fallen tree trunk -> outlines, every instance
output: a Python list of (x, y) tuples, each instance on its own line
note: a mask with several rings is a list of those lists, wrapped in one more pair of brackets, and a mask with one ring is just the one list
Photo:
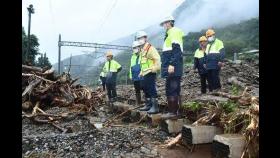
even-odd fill
[(28, 71), (33, 71), (42, 73), (43, 71), (43, 69), (39, 67), (32, 66), (22, 65), (22, 69)]
[(22, 98), (23, 97), (28, 93), (30, 94), (34, 87), (35, 87), (43, 80), (40, 79), (38, 80), (33, 80), (26, 88), (22, 94)]
[(42, 77), (34, 74), (30, 74), (22, 73), (22, 76), (27, 76), (28, 77), (33, 76), (37, 78), (41, 79), (47, 82), (53, 83), (54, 81), (49, 80)]

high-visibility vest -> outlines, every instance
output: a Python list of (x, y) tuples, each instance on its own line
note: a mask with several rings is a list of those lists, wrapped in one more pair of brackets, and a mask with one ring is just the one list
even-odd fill
[(108, 72), (117, 72), (117, 71), (121, 66), (118, 62), (112, 59), (112, 60), (106, 62), (103, 68), (103, 71), (105, 75), (106, 76)]
[(207, 44), (206, 51), (205, 50), (206, 54), (216, 53), (216, 54), (221, 52), (219, 51), (223, 48), (224, 48), (223, 42), (220, 40), (216, 38), (214, 42), (212, 44), (210, 43)]
[(203, 58), (204, 56), (204, 51), (200, 49), (197, 49), (194, 54), (194, 57), (197, 58)]
[[(144, 76), (153, 70), (150, 69), (154, 66), (158, 67), (158, 71), (160, 68), (160, 66), (158, 64), (160, 64), (160, 56), (157, 50), (152, 46), (150, 45), (152, 44), (146, 43), (143, 49), (141, 50), (140, 55), (141, 59), (140, 57), (141, 72), (143, 75)], [(158, 58), (152, 59), (147, 56), (151, 55), (152, 53), (154, 57), (158, 56)], [(156, 66), (155, 63), (156, 64), (157, 64)]]
[(183, 53), (183, 40), (184, 32), (180, 29), (176, 27), (174, 27), (170, 28), (167, 32), (167, 36), (164, 42), (163, 47), (163, 51), (171, 51), (172, 49), (172, 43), (176, 43), (180, 45), (181, 50)]

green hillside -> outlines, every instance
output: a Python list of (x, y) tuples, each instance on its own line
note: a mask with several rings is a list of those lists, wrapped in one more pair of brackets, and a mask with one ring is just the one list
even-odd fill
[[(221, 28), (213, 28), (216, 33), (216, 37), (223, 41), (225, 46), (226, 54), (226, 58), (233, 59), (233, 52), (241, 52), (253, 49), (259, 49), (259, 19), (255, 18), (250, 20), (244, 21), (238, 24), (234, 24)], [(126, 84), (127, 75), (128, 75), (131, 52), (121, 52), (114, 58), (122, 65), (123, 69), (118, 75), (118, 84)], [(189, 32), (184, 38), (184, 49), (186, 53), (193, 53), (198, 47), (198, 38), (203, 35), (205, 35), (206, 29), (199, 32)], [(97, 85), (98, 81), (99, 74), (104, 64), (103, 62), (98, 68), (91, 71), (93, 82), (92, 80), (92, 85)], [(186, 63), (192, 64), (193, 60), (193, 55), (184, 57)]]
[[(234, 24), (221, 28), (212, 28), (214, 29), (216, 33), (216, 37), (223, 41), (226, 53), (226, 57), (232, 59), (233, 57), (233, 53), (236, 52), (241, 52), (253, 49), (259, 49), (259, 19), (257, 18), (253, 18), (253, 19), (246, 21), (244, 21), (238, 24)], [(184, 49), (186, 52), (193, 53), (198, 47), (198, 38), (203, 35), (205, 35), (206, 29), (204, 30), (199, 31), (201, 32), (191, 32), (187, 34), (184, 38)], [(186, 61), (190, 62), (193, 58), (187, 56)]]

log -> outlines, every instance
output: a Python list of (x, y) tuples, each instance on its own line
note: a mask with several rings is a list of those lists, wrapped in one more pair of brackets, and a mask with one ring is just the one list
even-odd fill
[(35, 87), (43, 80), (40, 79), (38, 80), (34, 80), (27, 86), (22, 94), (22, 98), (23, 97), (28, 93), (30, 94), (34, 87)]
[(37, 109), (39, 105), (39, 102), (36, 102), (35, 106), (32, 111), (32, 115), (36, 114)]
[(56, 82), (54, 82), (52, 83), (42, 90), (38, 90), (38, 92), (43, 94), (44, 93), (54, 86)]
[(233, 100), (237, 100), (241, 98), (242, 96), (243, 95), (237, 96), (233, 95), (223, 92), (212, 92), (211, 95), (220, 96), (228, 98)]
[(54, 81), (49, 80), (42, 77), (34, 74), (22, 73), (22, 76), (28, 76), (26, 77), (33, 76), (37, 78), (41, 79), (47, 82), (53, 83)]
[(22, 105), (22, 109), (26, 110), (31, 108), (32, 106), (32, 102), (28, 101), (26, 103), (25, 101)]
[(170, 140), (169, 140), (168, 144), (161, 146), (164, 148), (171, 148), (177, 144), (181, 142), (182, 134), (181, 133), (179, 134), (174, 138)]
[(25, 70), (30, 71), (41, 72), (42, 74), (43, 70), (43, 69), (39, 67), (32, 66), (22, 65), (22, 69)]
[(109, 125), (115, 120), (122, 116), (128, 112), (130, 112), (132, 110), (142, 107), (142, 105), (132, 108), (129, 109), (125, 111), (118, 115), (117, 115), (111, 119), (107, 121), (106, 122), (105, 124), (104, 122), (104, 127), (107, 127)]
[(51, 69), (45, 71), (42, 75), (48, 75), (53, 74), (55, 70), (53, 69), (55, 68), (51, 68)]
[(71, 92), (65, 90), (64, 87), (60, 87), (59, 89), (62, 94), (66, 100), (66, 105), (68, 105), (72, 103), (73, 101), (74, 103), (74, 97), (73, 97)]

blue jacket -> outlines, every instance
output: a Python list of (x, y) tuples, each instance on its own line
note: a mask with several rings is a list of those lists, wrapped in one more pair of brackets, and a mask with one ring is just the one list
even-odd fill
[(198, 72), (200, 75), (208, 73), (207, 72), (207, 71), (205, 67), (204, 68), (203, 64), (206, 64), (206, 56), (205, 52), (200, 49), (197, 49), (194, 54), (194, 67), (192, 68), (197, 69), (198, 69)]
[(131, 58), (130, 66), (130, 70), (129, 75), (130, 79), (133, 79), (131, 80), (136, 81), (143, 80), (143, 77), (139, 77), (139, 75), (141, 71), (140, 59), (140, 55), (135, 53), (134, 52)]
[[(178, 28), (174, 27), (173, 27), (167, 31), (163, 47), (163, 51), (161, 55), (161, 63), (162, 61), (161, 68), (161, 77), (165, 78), (174, 76), (181, 77), (183, 74), (183, 58), (182, 54), (183, 48), (183, 40), (184, 32)], [(174, 73), (170, 74), (168, 72), (168, 66), (170, 65), (174, 66)]]
[(220, 69), (219, 65), (218, 67), (218, 62), (223, 62), (225, 55), (225, 51), (224, 46), (222, 41), (218, 39), (215, 39), (214, 42), (210, 43), (207, 44), (206, 51), (206, 68), (207, 70), (212, 69)]

